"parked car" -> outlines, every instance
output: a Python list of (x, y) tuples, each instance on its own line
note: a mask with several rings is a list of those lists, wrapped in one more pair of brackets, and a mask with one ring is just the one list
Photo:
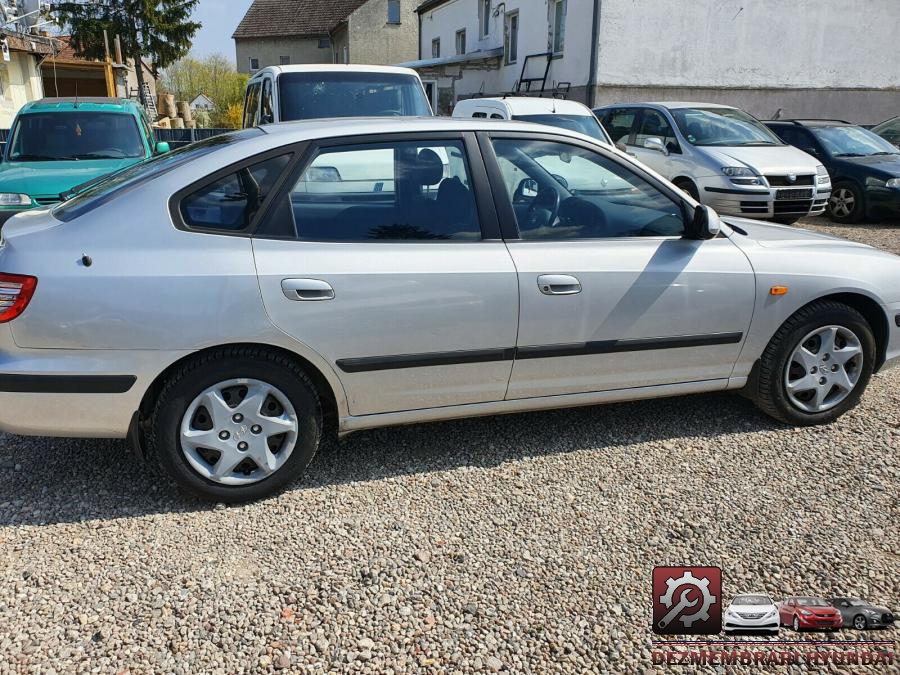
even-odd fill
[(815, 629), (824, 629), (835, 630), (841, 628), (843, 624), (841, 613), (828, 601), (815, 597), (792, 596), (784, 600), (779, 607), (780, 621), (782, 625), (790, 626), (796, 631)]
[(168, 150), (168, 144), (156, 142), (143, 108), (130, 99), (97, 98), (47, 98), (26, 104), (18, 113), (12, 124), (0, 165), (0, 226), (18, 212), (60, 202), (62, 193), (76, 186)]
[(896, 116), (872, 127), (872, 131), (880, 136), (895, 146), (900, 147), (900, 116)]
[(323, 118), (376, 116), (433, 116), (420, 76), (412, 69), (389, 66), (310, 64), (266, 67), (255, 73), (248, 82), (245, 95), (243, 122), (244, 128), (265, 124)]
[(774, 220), (788, 225), (802, 217), (818, 215), (824, 212), (831, 188), (828, 173), (821, 161), (784, 143), (759, 121), (744, 111), (728, 106), (704, 103), (635, 103), (605, 106), (594, 111), (618, 147), (656, 170), (694, 198), (715, 208), (719, 213)]
[(514, 96), (495, 98), (475, 98), (459, 101), (453, 109), (453, 116), (486, 119), (516, 120), (548, 125), (579, 132), (595, 138), (599, 142), (612, 145), (611, 139), (590, 109), (579, 102), (554, 98)]
[(754, 594), (744, 594), (736, 596), (728, 606), (724, 614), (724, 629), (726, 634), (731, 634), (737, 632), (762, 632), (777, 636), (779, 632), (780, 625), (778, 617), (778, 608), (768, 595), (760, 593)]
[(828, 120), (779, 120), (765, 123), (786, 142), (822, 160), (831, 177), (832, 185), (828, 206), (829, 216), (837, 222), (856, 223), (866, 218), (876, 219), (900, 217), (900, 150), (873, 132), (847, 122)]
[(888, 608), (874, 606), (867, 602), (858, 598), (848, 597), (834, 597), (827, 600), (841, 613), (844, 625), (851, 626), (857, 630), (862, 630), (876, 628), (884, 628), (893, 624), (895, 618)]
[[(159, 462), (182, 487), (211, 500), (238, 501), (266, 496), (301, 475), (325, 434), (444, 419), (738, 389), (779, 420), (802, 425), (829, 423), (857, 404), (873, 373), (900, 360), (900, 258), (878, 249), (792, 228), (718, 216), (624, 153), (567, 130), (492, 119), (421, 118), (324, 120), (259, 127), (209, 139), (132, 167), (52, 208), (16, 215), (4, 229), (0, 268), (0, 430), (22, 434), (130, 438), (152, 462)], [(347, 177), (330, 170), (337, 154), (370, 171)], [(557, 177), (542, 165), (548, 160), (566, 174)], [(387, 148), (394, 157), (389, 167), (381, 160)]]

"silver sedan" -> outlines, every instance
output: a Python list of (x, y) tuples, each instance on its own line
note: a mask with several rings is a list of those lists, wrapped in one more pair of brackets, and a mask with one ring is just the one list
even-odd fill
[(577, 133), (523, 123), (457, 119), (303, 121), (220, 136), (127, 169), (50, 209), (19, 214), (4, 226), (0, 248), (0, 429), (19, 434), (131, 438), (137, 450), (194, 495), (227, 502), (265, 497), (300, 476), (325, 435), (396, 424), (739, 389), (777, 420), (800, 425), (829, 423), (856, 405), (874, 372), (900, 359), (900, 259), (869, 247), (782, 226), (720, 217), (635, 160)]

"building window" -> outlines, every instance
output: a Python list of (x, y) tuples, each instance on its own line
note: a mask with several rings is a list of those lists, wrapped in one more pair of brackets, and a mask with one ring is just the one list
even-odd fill
[(456, 55), (464, 55), (466, 52), (466, 30), (462, 29), (456, 32), (455, 47), (456, 45)]
[(440, 58), (440, 38), (433, 38), (431, 45), (432, 58)]
[(279, 61), (280, 65), (285, 66), (283, 65), (288, 65), (292, 62), (290, 56), (283, 55), (279, 57)]
[(551, 51), (555, 54), (560, 54), (564, 51), (565, 31), (565, 23), (567, 11), (567, 0), (553, 0), (550, 5), (551, 17)]
[(401, 24), (400, 1), (398, 0), (388, 0), (387, 6), (388, 14), (387, 22), (390, 24)]
[(318, 43), (318, 49), (326, 49), (331, 47), (331, 41), (329, 37), (320, 37)]
[(479, 0), (479, 22), (480, 36), (483, 38), (489, 36), (491, 12), (491, 0)]
[(250, 72), (254, 72), (259, 70), (259, 59), (256, 57), (249, 57), (249, 68)]
[(349, 64), (349, 47), (346, 45), (342, 47), (342, 62), (345, 64)]
[(519, 20), (519, 13), (517, 11), (505, 14), (504, 43), (504, 50), (505, 62), (507, 65), (516, 63), (517, 59), (517, 51)]

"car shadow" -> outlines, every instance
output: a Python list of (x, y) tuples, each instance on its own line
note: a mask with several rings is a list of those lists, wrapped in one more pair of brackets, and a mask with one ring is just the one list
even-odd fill
[[(583, 451), (605, 446), (621, 446), (626, 453), (631, 445), (654, 441), (672, 441), (676, 443), (683, 438), (712, 437), (780, 428), (778, 423), (763, 415), (748, 401), (737, 395), (724, 393), (691, 396), (561, 410), (476, 418), (358, 432), (340, 441), (327, 441), (301, 479), (289, 487), (288, 491), (302, 491), (349, 483), (376, 481), (397, 476), (434, 473), (464, 467), (491, 467), (526, 458)], [(210, 510), (216, 506), (185, 495), (157, 470), (133, 455), (127, 441), (31, 438), (0, 434), (0, 527), (63, 523)]]

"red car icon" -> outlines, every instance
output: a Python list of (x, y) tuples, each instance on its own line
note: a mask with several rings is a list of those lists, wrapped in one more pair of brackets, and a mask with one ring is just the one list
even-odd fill
[(781, 624), (793, 627), (795, 631), (818, 629), (836, 630), (843, 627), (843, 619), (841, 613), (831, 604), (822, 598), (812, 597), (792, 596), (784, 600), (781, 604), (779, 610)]

